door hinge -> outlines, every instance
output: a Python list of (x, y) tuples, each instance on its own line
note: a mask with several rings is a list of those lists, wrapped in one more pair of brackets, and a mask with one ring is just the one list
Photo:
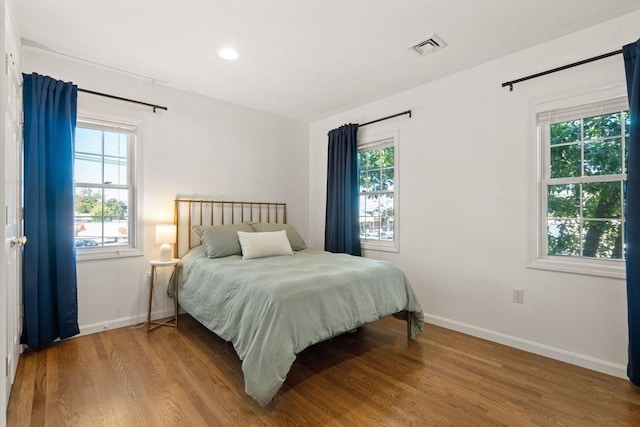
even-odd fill
[(20, 306), (20, 317), (24, 317), (24, 306), (22, 303)]
[(8, 365), (9, 361), (8, 363), (8, 357), (5, 357), (5, 377), (9, 376), (8, 375), (9, 368)]
[(5, 205), (5, 225), (8, 225), (8, 205)]
[(24, 125), (24, 110), (22, 110), (21, 113), (20, 120), (20, 124), (23, 125)]

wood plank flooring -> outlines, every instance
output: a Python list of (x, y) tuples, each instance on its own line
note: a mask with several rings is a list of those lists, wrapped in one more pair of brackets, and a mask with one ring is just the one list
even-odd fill
[(363, 327), (356, 334), (346, 334), (308, 348), (299, 355), (274, 405), (263, 408), (245, 394), (240, 361), (233, 348), (187, 315), (181, 315), (179, 329), (159, 328), (147, 334), (146, 329), (124, 328), (71, 339), (39, 352), (26, 353), (21, 357), (8, 408), (8, 426), (425, 426), (472, 426), (495, 425), (518, 426), (640, 426), (640, 390), (626, 381), (430, 325), (416, 342), (406, 341), (404, 321), (386, 318)]

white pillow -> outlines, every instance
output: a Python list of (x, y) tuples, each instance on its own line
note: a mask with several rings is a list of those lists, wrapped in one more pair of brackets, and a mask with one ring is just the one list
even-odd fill
[(242, 251), (243, 259), (251, 259), (265, 257), (284, 255), (292, 255), (293, 252), (285, 230), (273, 232), (246, 232), (238, 231), (237, 233)]

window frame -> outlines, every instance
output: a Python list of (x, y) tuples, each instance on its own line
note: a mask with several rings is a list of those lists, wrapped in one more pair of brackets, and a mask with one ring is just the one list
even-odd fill
[[(604, 114), (610, 110), (628, 110), (628, 104), (625, 84), (619, 80), (600, 83), (597, 87), (591, 86), (580, 87), (534, 99), (529, 102), (530, 140), (531, 155), (530, 174), (530, 204), (529, 268), (621, 279), (625, 279), (625, 260), (605, 259), (552, 255), (547, 255), (547, 188), (549, 173), (550, 138), (544, 134), (549, 129), (541, 126), (538, 118), (542, 113), (557, 112), (569, 120), (572, 115), (580, 115), (587, 118), (591, 113)], [(595, 104), (600, 105), (601, 111), (595, 111)], [(586, 178), (587, 183), (592, 178)]]
[[(399, 252), (399, 237), (400, 233), (399, 208), (399, 133), (397, 130), (369, 136), (358, 142), (358, 153), (365, 151), (392, 146), (394, 147), (394, 187), (393, 191), (394, 207), (394, 237), (393, 241), (361, 239), (361, 249), (368, 250), (390, 252)], [(360, 198), (360, 186), (359, 188), (359, 200)]]
[(91, 260), (108, 259), (136, 256), (142, 256), (140, 235), (142, 237), (140, 206), (139, 157), (141, 122), (135, 120), (101, 114), (84, 114), (78, 113), (76, 128), (83, 128), (114, 132), (129, 133), (133, 136), (132, 141), (129, 145), (127, 154), (128, 166), (127, 176), (129, 184), (125, 185), (111, 184), (101, 184), (76, 182), (74, 174), (74, 195), (76, 187), (100, 189), (121, 189), (125, 188), (129, 190), (128, 204), (128, 233), (129, 245), (89, 248), (76, 248), (76, 260), (79, 262)]

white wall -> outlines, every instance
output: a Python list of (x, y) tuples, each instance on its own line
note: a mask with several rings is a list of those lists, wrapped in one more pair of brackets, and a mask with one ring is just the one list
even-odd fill
[[(25, 73), (35, 72), (76, 83), (79, 87), (168, 106), (169, 110), (152, 113), (150, 109), (86, 94), (79, 94), (79, 113), (87, 110), (115, 117), (131, 118), (140, 121), (139, 153), (141, 157), (139, 176), (142, 192), (141, 199), (142, 231), (144, 256), (109, 260), (82, 261), (78, 263), (79, 324), (83, 333), (135, 323), (147, 317), (148, 289), (145, 283), (149, 260), (158, 257), (159, 245), (154, 244), (154, 224), (173, 222), (173, 201), (176, 196), (214, 197), (220, 200), (253, 200), (286, 202), (288, 206), (288, 222), (297, 227), (304, 236), (308, 226), (308, 128), (306, 124), (174, 89), (128, 75), (31, 48), (23, 48), (23, 69)], [(167, 313), (172, 310), (172, 300), (166, 297), (164, 286), (159, 286), (154, 294), (154, 311)]]
[[(591, 83), (624, 78), (623, 60), (621, 55), (516, 85), (512, 94), (500, 83), (621, 48), (639, 37), (640, 12), (636, 12), (574, 34), (310, 124), (309, 173), (309, 245), (322, 248), (325, 201), (327, 131), (348, 122), (360, 123), (409, 109), (413, 111), (413, 119), (404, 116), (360, 129), (359, 139), (388, 130), (399, 130), (400, 253), (367, 252), (366, 256), (392, 261), (405, 271), (422, 302), (427, 321), (623, 377), (627, 358), (626, 294), (623, 280), (528, 269), (530, 181), (530, 148), (529, 101), (540, 96)], [(513, 286), (524, 288), (524, 305), (511, 303)]]

